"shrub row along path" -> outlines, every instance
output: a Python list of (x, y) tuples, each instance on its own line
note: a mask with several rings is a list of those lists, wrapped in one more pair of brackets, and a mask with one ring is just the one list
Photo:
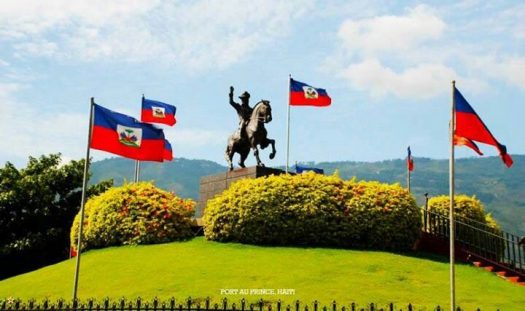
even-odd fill
[[(386, 252), (363, 251), (321, 248), (271, 247), (252, 246), (233, 243), (221, 243), (206, 241), (203, 237), (188, 241), (146, 246), (125, 246), (88, 251), (82, 258), (79, 296), (82, 300), (91, 297), (98, 299), (106, 297), (117, 299), (121, 297), (134, 298), (138, 296), (149, 299), (155, 297), (184, 299), (190, 296), (195, 299), (211, 298), (217, 302), (221, 297), (220, 289), (252, 289), (256, 288), (277, 289), (295, 289), (295, 295), (266, 295), (262, 299), (274, 301), (280, 299), (290, 303), (298, 299), (309, 304), (316, 299), (327, 305), (334, 299), (340, 303), (356, 302), (360, 304), (372, 302), (384, 304), (391, 302), (402, 304), (412, 303), (420, 307), (446, 306), (449, 292), (448, 273), (448, 263), (446, 258), (420, 253), (395, 254)], [(457, 294), (459, 306), (472, 310), (479, 307), (485, 310), (517, 310), (525, 305), (525, 288), (505, 281), (488, 272), (468, 265), (457, 264)], [(74, 267), (74, 260), (68, 260), (36, 271), (0, 281), (0, 298), (13, 297), (42, 299), (46, 297), (54, 300), (60, 298), (70, 299)], [(237, 301), (244, 297), (249, 301), (254, 301), (262, 297), (255, 295), (229, 295), (228, 298)]]

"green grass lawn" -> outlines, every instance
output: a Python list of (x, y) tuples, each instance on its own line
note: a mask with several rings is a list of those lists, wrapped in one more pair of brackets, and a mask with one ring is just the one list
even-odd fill
[[(392, 253), (320, 248), (262, 247), (231, 243), (226, 244), (207, 241), (203, 238), (196, 238), (190, 241), (147, 246), (116, 247), (86, 252), (83, 256), (79, 288), (79, 298), (134, 298), (138, 296), (149, 299), (154, 297), (165, 298), (173, 296), (178, 299), (210, 297), (217, 302), (223, 296), (220, 289), (295, 289), (295, 295), (225, 295), (231, 300), (239, 301), (243, 296), (252, 302), (260, 298), (271, 301), (280, 299), (290, 303), (298, 299), (308, 304), (316, 299), (326, 305), (335, 299), (340, 303), (356, 302), (362, 304), (373, 302), (383, 304), (391, 302), (404, 305), (410, 303), (420, 307), (447, 306), (449, 297), (448, 268), (447, 259), (423, 254), (400, 255)], [(485, 310), (525, 310), (525, 288), (511, 283), (481, 269), (462, 264), (457, 264), (457, 299), (460, 306), (469, 310), (479, 307)], [(70, 299), (72, 290), (74, 267), (74, 260), (68, 260), (36, 271), (0, 281), (0, 297)]]

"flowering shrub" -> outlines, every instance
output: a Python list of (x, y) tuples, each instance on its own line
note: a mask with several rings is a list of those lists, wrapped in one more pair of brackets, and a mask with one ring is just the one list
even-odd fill
[(345, 212), (356, 230), (351, 244), (360, 247), (399, 250), (411, 248), (419, 236), (422, 224), (420, 211), (414, 198), (406, 189), (397, 184), (386, 184), (373, 181), (363, 181), (353, 184), (351, 188), (352, 196), (346, 203), (346, 208)]
[[(98, 248), (116, 245), (131, 244), (146, 244), (161, 243), (191, 237), (191, 218), (194, 212), (195, 202), (191, 200), (186, 200), (179, 198), (172, 193), (156, 188), (152, 183), (141, 182), (112, 188), (100, 195), (86, 201), (83, 230), (83, 240), (82, 249)], [(80, 218), (80, 212), (75, 217), (71, 230), (70, 239), (72, 247), (77, 246), (78, 229)]]
[[(454, 199), (454, 215), (474, 220), (487, 226), (499, 232), (500, 227), (490, 213), (486, 213), (482, 203), (474, 196), (470, 197), (466, 195), (456, 195)], [(428, 211), (435, 212), (448, 216), (450, 201), (448, 194), (431, 198), (428, 202)]]
[[(456, 195), (454, 202), (454, 212), (461, 224), (457, 225), (455, 231), (456, 239), (463, 244), (470, 245), (478, 245), (483, 247), (485, 251), (485, 255), (489, 258), (501, 258), (504, 254), (505, 246), (502, 232), (499, 226), (489, 213), (486, 213), (482, 204), (475, 196), (470, 197), (465, 195)], [(443, 195), (429, 199), (428, 206), (429, 211), (442, 214), (448, 217), (449, 213), (449, 205), (450, 203), (449, 196)], [(433, 222), (433, 217), (430, 213), (429, 222)], [(491, 234), (479, 234), (486, 231), (493, 233)]]
[(318, 245), (383, 249), (409, 249), (418, 237), (421, 222), (419, 210), (413, 197), (404, 189), (399, 186), (370, 182), (344, 181), (336, 175), (328, 176), (311, 173), (296, 175), (283, 175), (252, 179), (244, 179), (232, 184), (228, 190), (209, 201), (204, 213), (204, 227), (205, 235), (209, 240), (224, 241), (234, 241), (255, 244), (298, 245)]

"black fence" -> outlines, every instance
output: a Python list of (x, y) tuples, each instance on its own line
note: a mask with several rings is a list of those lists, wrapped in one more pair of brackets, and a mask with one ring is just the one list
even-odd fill
[[(483, 223), (467, 218), (459, 216), (455, 216), (455, 240), (460, 248), (470, 254), (491, 263), (498, 265), (503, 268), (508, 269), (521, 276), (525, 276), (525, 245), (520, 243), (519, 237), (504, 231), (493, 228)], [(448, 215), (441, 214), (423, 209), (423, 217), (424, 231), (438, 237), (449, 238), (449, 225), (450, 223)]]
[[(219, 303), (212, 303), (211, 299), (195, 300), (190, 299), (180, 302), (172, 298), (168, 300), (162, 301), (156, 298), (150, 301), (144, 301), (140, 298), (133, 300), (127, 300), (123, 298), (117, 301), (113, 301), (109, 299), (105, 299), (98, 301), (91, 299), (84, 301), (68, 301), (60, 300), (53, 302), (46, 300), (37, 303), (33, 300), (25, 302), (14, 299), (0, 300), (0, 311), (117, 311), (387, 311), (446, 310), (438, 305), (434, 309), (422, 308), (418, 308), (410, 304), (406, 305), (395, 304), (393, 303), (382, 305), (373, 303), (365, 305), (359, 305), (355, 303), (343, 304), (339, 305), (335, 301), (328, 305), (322, 305), (316, 301), (310, 304), (304, 304), (298, 301), (291, 304), (285, 304), (280, 301), (274, 302), (261, 300), (250, 303), (243, 299), (236, 303), (229, 303), (228, 299), (224, 299)], [(458, 306), (457, 311), (463, 310)]]

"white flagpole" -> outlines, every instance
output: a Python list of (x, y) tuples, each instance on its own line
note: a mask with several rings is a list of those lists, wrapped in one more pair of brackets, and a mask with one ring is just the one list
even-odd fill
[(409, 194), (411, 190), (411, 174), (409, 166), (409, 163), (410, 159), (407, 159), (407, 186)]
[(288, 90), (289, 96), (287, 104), (287, 138), (286, 165), (286, 169), (285, 170), (287, 174), (289, 171), (289, 159), (290, 139), (290, 106), (291, 92), (290, 87), (291, 89), (291, 74), (289, 74), (289, 85)]
[(140, 162), (139, 160), (135, 161), (137, 162), (136, 165), (136, 177), (135, 182), (138, 183), (140, 179)]
[(137, 172), (138, 160), (135, 160), (134, 165), (133, 181), (134, 182), (136, 183), (137, 181)]
[(81, 253), (81, 247), (84, 215), (84, 211), (86, 195), (88, 174), (89, 169), (90, 153), (90, 144), (92, 135), (93, 121), (94, 103), (94, 99), (92, 96), (90, 104), (90, 111), (88, 131), (87, 148), (84, 169), (84, 174), (83, 179), (81, 200), (80, 213), (79, 231), (78, 235), (77, 252), (75, 272), (74, 278), (73, 297), (73, 301), (77, 300), (77, 295), (79, 276)]
[(454, 217), (455, 177), (454, 164), (455, 160), (454, 145), (455, 123), (455, 105), (456, 107), (455, 98), (455, 81), (452, 81), (452, 105), (451, 110), (450, 133), (450, 150), (449, 173), (450, 200), (449, 215), (449, 225), (450, 233), (449, 231), (450, 241), (450, 310), (455, 311), (455, 256), (454, 252), (455, 248), (455, 228)]

